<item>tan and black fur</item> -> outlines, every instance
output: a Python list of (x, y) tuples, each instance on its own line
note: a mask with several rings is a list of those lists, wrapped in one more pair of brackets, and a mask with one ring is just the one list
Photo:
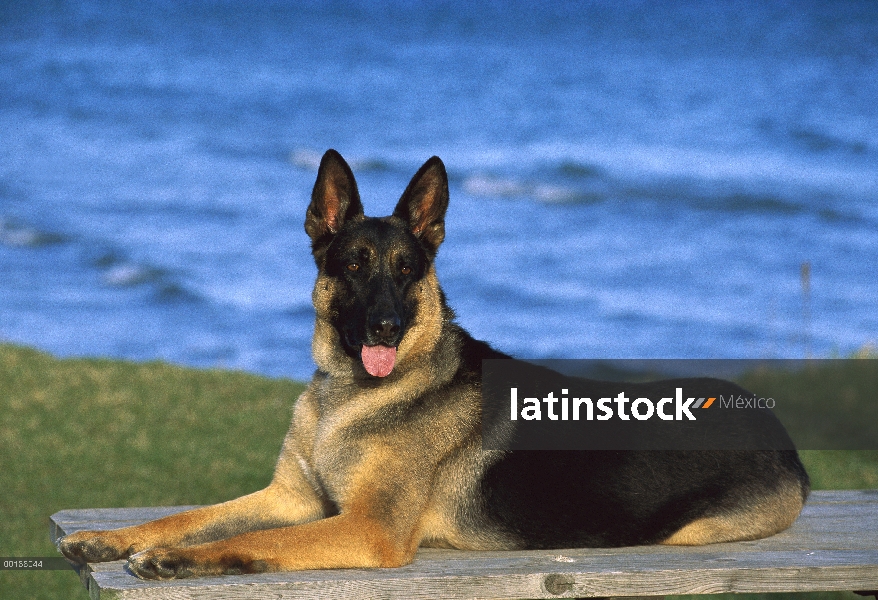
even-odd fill
[(318, 370), (298, 401), (272, 481), (264, 490), (220, 504), (117, 530), (76, 532), (59, 540), (59, 549), (71, 559), (90, 562), (128, 558), (130, 571), (143, 578), (162, 579), (213, 574), (352, 567), (396, 567), (411, 562), (419, 546), (471, 549), (509, 549), (646, 544), (698, 544), (765, 537), (787, 528), (799, 514), (808, 491), (808, 478), (795, 452), (507, 452), (482, 450), (480, 388), (481, 360), (505, 356), (470, 336), (456, 324), (435, 275), (434, 259), (444, 236), (444, 217), (448, 202), (447, 176), (442, 162), (434, 156), (416, 173), (390, 218), (365, 218), (353, 174), (341, 156), (331, 149), (323, 157), (305, 223), (319, 271), (312, 295), (317, 315), (312, 349)]

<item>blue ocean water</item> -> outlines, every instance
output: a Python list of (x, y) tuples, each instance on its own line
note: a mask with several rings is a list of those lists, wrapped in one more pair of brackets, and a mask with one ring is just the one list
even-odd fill
[(277, 376), (310, 375), (311, 287), (315, 272), (302, 222), (321, 153), (330, 146), (342, 152), (355, 170), (368, 215), (389, 214), (413, 172), (434, 153), (445, 160), (451, 179), (451, 206), (436, 269), (463, 326), (497, 347), (524, 358), (731, 358), (847, 355), (878, 339), (878, 4), (871, 2), (682, 2), (544, 3), (272, 2), (80, 0), (6, 3), (0, 8), (0, 340), (30, 344), (62, 356), (93, 355), (236, 368)]

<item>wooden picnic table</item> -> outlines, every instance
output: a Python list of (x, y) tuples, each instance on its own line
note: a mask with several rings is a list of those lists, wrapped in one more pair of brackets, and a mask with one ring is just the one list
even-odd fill
[[(304, 599), (325, 598), (452, 599), (485, 598), (502, 599), (645, 596), (696, 594), (878, 590), (878, 490), (813, 492), (798, 521), (788, 530), (768, 539), (694, 547), (649, 546), (607, 549), (571, 549), (544, 551), (503, 551), (479, 552), (421, 548), (412, 564), (396, 569), (356, 569), (309, 571), (197, 578), (162, 582), (140, 580), (126, 570), (124, 561), (86, 565), (78, 572), (92, 599), (203, 599), (240, 598)], [(62, 510), (51, 517), (51, 539), (82, 529), (103, 529), (133, 525), (192, 507), (136, 508)]]

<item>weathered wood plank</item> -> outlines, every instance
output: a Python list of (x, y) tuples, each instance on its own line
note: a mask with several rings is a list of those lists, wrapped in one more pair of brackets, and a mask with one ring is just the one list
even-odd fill
[[(614, 549), (581, 549), (517, 552), (467, 552), (422, 548), (413, 564), (399, 569), (338, 570), (204, 578), (170, 582), (144, 582), (127, 573), (124, 561), (90, 565), (81, 572), (92, 598), (193, 599), (250, 598), (497, 598), (547, 598), (769, 592), (825, 591), (878, 588), (878, 491), (814, 492), (800, 519), (787, 531), (765, 540), (698, 547), (668, 547), (654, 546)], [(52, 537), (80, 529), (122, 526), (163, 516), (187, 507), (79, 510), (61, 511), (52, 517)]]

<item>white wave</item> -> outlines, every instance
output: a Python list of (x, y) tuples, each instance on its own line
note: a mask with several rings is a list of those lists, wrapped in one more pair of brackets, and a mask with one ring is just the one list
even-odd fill
[(734, 151), (636, 143), (619, 143), (611, 146), (594, 143), (567, 144), (566, 143), (533, 144), (527, 148), (527, 155), (536, 160), (554, 162), (573, 161), (596, 165), (614, 177), (622, 180), (665, 179), (692, 179), (708, 182), (770, 183), (837, 191), (842, 190), (847, 194), (867, 196), (878, 192), (878, 179), (872, 170), (864, 167), (861, 161), (822, 161), (809, 157), (798, 157), (775, 151), (760, 150)]
[(483, 175), (475, 175), (466, 178), (463, 183), (463, 187), (466, 192), (474, 196), (493, 197), (513, 197), (525, 195), (529, 187), (515, 180)]
[(528, 197), (544, 203), (558, 203), (573, 202), (581, 199), (585, 196), (580, 190), (567, 186), (555, 184), (523, 182), (510, 178), (504, 178), (481, 175), (473, 175), (465, 179), (463, 183), (463, 190), (473, 196), (481, 197), (508, 198)]
[(155, 277), (154, 272), (148, 268), (133, 264), (123, 263), (108, 268), (103, 274), (103, 279), (106, 284), (116, 287), (124, 287), (135, 286), (151, 280)]
[(537, 200), (548, 203), (561, 203), (574, 202), (583, 198), (583, 194), (575, 189), (566, 186), (545, 184), (539, 184), (533, 187), (532, 194)]
[(13, 247), (25, 248), (30, 247), (36, 247), (60, 241), (60, 237), (56, 235), (46, 233), (30, 227), (18, 225), (0, 218), (0, 243)]
[(321, 152), (309, 149), (298, 149), (291, 152), (289, 156), (290, 163), (298, 167), (303, 169), (316, 171), (319, 167), (323, 153)]

